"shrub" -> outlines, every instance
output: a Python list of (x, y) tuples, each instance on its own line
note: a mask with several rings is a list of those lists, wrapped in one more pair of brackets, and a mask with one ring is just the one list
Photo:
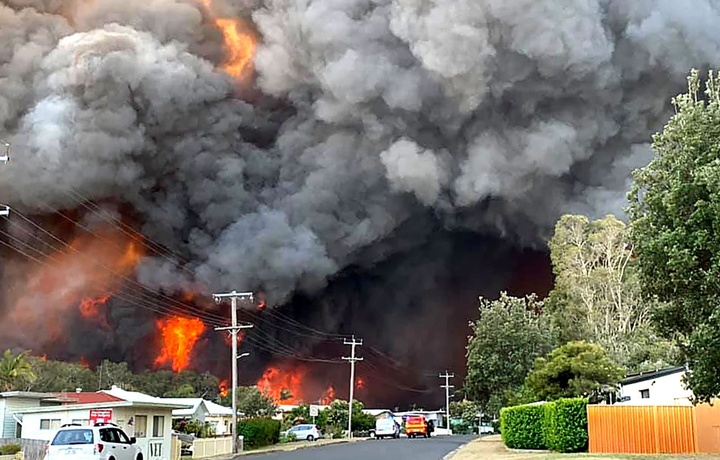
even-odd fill
[(571, 399), (560, 399), (551, 403), (545, 404), (545, 441), (547, 448), (559, 452), (576, 452), (586, 450), (588, 442), (587, 419), (587, 400), (583, 398), (573, 398)]
[(17, 453), (21, 451), (21, 446), (18, 444), (9, 444), (1, 446), (0, 447), (0, 455), (14, 455)]
[(545, 449), (545, 410), (542, 404), (536, 405), (528, 405), (509, 407), (501, 409), (500, 415), (501, 433), (502, 439), (507, 447), (519, 449)]
[(251, 418), (243, 420), (238, 423), (238, 435), (244, 436), (244, 445), (251, 449), (276, 444), (280, 441), (280, 421), (264, 418)]
[(340, 439), (345, 437), (344, 428), (338, 425), (329, 425), (327, 428), (326, 433), (325, 433), (329, 438), (334, 439)]

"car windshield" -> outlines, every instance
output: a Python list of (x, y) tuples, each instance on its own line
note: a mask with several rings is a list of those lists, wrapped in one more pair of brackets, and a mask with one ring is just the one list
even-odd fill
[(64, 430), (58, 432), (52, 442), (52, 445), (66, 445), (89, 444), (93, 444), (93, 434), (92, 430), (86, 429), (74, 429), (72, 430)]

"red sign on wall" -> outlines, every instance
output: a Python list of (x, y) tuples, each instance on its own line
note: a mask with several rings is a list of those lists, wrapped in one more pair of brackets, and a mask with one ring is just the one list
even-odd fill
[(113, 415), (113, 409), (107, 409), (103, 410), (99, 409), (93, 409), (89, 411), (89, 422), (92, 426), (97, 423), (107, 423), (111, 422)]

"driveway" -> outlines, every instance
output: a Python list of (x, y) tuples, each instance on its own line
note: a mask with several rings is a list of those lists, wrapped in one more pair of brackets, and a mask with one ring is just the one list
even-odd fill
[(238, 460), (254, 459), (261, 460), (411, 460), (441, 460), (446, 455), (475, 438), (471, 436), (439, 436), (428, 439), (410, 439), (404, 438), (398, 439), (372, 440), (310, 448), (287, 452), (281, 452), (253, 455), (249, 457), (239, 457)]

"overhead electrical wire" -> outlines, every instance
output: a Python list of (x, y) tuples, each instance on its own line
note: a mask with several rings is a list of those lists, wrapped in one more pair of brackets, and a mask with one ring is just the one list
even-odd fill
[[(186, 259), (174, 252), (169, 248), (157, 242), (148, 236), (139, 232), (132, 227), (103, 210), (93, 201), (90, 198), (86, 197), (71, 186), (69, 192), (65, 194), (70, 196), (74, 201), (96, 215), (100, 217), (106, 222), (116, 227), (132, 238), (136, 241), (142, 244), (155, 253), (169, 261), (175, 263), (177, 267), (186, 271), (190, 274), (195, 275), (183, 265), (177, 264), (178, 260), (184, 264), (190, 263)], [(176, 261), (165, 254), (168, 253), (177, 259)]]
[[(106, 270), (133, 285), (140, 288), (139, 294), (122, 293), (126, 298), (137, 299), (138, 302), (153, 303), (157, 300), (154, 296), (146, 297), (145, 290), (152, 294), (156, 294), (143, 285), (120, 273), (99, 261), (95, 260), (82, 252), (66, 243), (56, 236), (17, 211), (14, 211), (14, 215), (17, 215), (41, 231), (60, 243), (63, 246), (86, 258)], [(183, 314), (192, 316), (196, 315), (201, 319), (213, 325), (224, 325), (226, 322), (225, 318), (202, 310), (190, 305), (179, 302), (161, 293), (156, 293), (161, 297), (169, 301), (175, 305), (174, 314)], [(35, 252), (46, 258), (57, 260), (55, 254), (47, 254), (16, 238), (4, 231), (0, 231), (3, 234), (26, 247), (30, 247)], [(20, 228), (24, 230), (31, 236), (58, 253), (63, 251), (56, 246), (48, 243), (25, 229)], [(50, 265), (36, 258), (31, 256), (24, 251), (18, 251), (23, 255), (46, 266)], [(10, 245), (8, 246), (14, 249), (18, 249)], [(11, 219), (10, 223), (14, 223)]]
[[(19, 212), (14, 210), (14, 214), (17, 215), (27, 222), (65, 247), (71, 250), (82, 257), (88, 258), (93, 262), (136, 287), (143, 291), (148, 291), (154, 296), (156, 295), (175, 305), (180, 308), (208, 318), (212, 318), (217, 321), (228, 321), (225, 317), (198, 308), (190, 304), (179, 301), (160, 292), (151, 291), (148, 287), (117, 271), (99, 261), (95, 260), (84, 254), (41, 226), (36, 223), (26, 216)], [(113, 244), (112, 242), (85, 226), (61, 213), (61, 215), (79, 227), (103, 241)], [(28, 234), (48, 245), (56, 251), (60, 251), (60, 249), (47, 243), (31, 233)], [(115, 245), (118, 249), (125, 250), (121, 246)]]
[[(142, 298), (126, 293), (117, 293), (112, 296), (126, 301), (132, 305), (148, 310), (152, 311), (161, 315), (169, 317), (174, 317), (182, 314), (182, 312), (178, 312), (177, 310), (152, 303)], [(7, 247), (16, 252), (37, 263), (49, 267), (53, 267), (50, 264), (29, 254), (23, 250), (4, 241), (0, 240), (0, 244)], [(1, 230), (0, 229), (0, 234), (7, 236), (17, 242), (19, 241), (18, 239)], [(215, 324), (205, 319), (198, 318), (209, 324), (214, 325)], [(48, 257), (46, 254), (44, 257)]]

